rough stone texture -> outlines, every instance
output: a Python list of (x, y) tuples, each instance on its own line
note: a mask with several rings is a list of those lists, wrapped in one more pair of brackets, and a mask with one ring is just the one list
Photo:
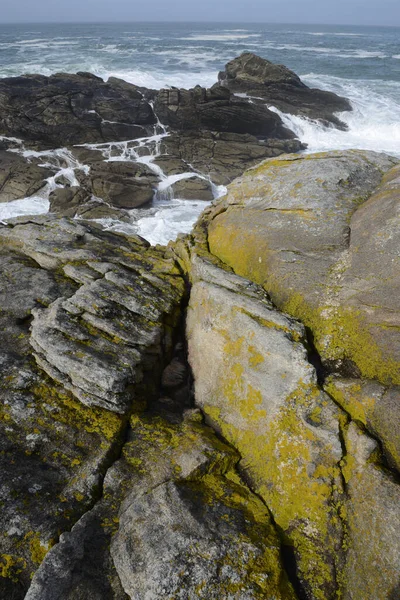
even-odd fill
[[(234, 470), (238, 457), (234, 451), (219, 441), (210, 429), (203, 425), (201, 415), (196, 411), (186, 411), (182, 422), (174, 425), (156, 416), (133, 416), (127, 440), (120, 459), (109, 470), (105, 479), (103, 498), (77, 524), (70, 533), (63, 534), (60, 543), (51, 550), (34, 577), (26, 600), (121, 600), (127, 598), (144, 599), (165, 597), (166, 586), (177, 589), (186, 598), (192, 597), (194, 582), (202, 575), (202, 580), (193, 598), (212, 598), (206, 595), (212, 585), (218, 599), (224, 597), (224, 581), (215, 581), (210, 570), (214, 565), (207, 564), (208, 570), (202, 573), (194, 562), (195, 548), (186, 558), (183, 570), (179, 569), (182, 534), (178, 534), (182, 514), (189, 521), (190, 498), (187, 506), (175, 504), (166, 506), (171, 521), (163, 523), (163, 536), (168, 545), (163, 553), (160, 534), (153, 546), (149, 546), (150, 536), (143, 537), (143, 545), (133, 542), (144, 525), (137, 520), (136, 507), (144, 503), (160, 490), (167, 488), (187, 489), (193, 486), (193, 502), (207, 492), (203, 512), (200, 504), (196, 517), (196, 529), (190, 533), (204, 549), (205, 555), (211, 558), (226, 549), (232, 536), (244, 536), (250, 529), (251, 539), (241, 547), (253, 566), (253, 572), (241, 580), (242, 586), (254, 591), (244, 596), (238, 591), (234, 598), (264, 598), (260, 591), (267, 589), (275, 597), (290, 600), (295, 598), (280, 564), (278, 539), (271, 525), (267, 510), (260, 502), (241, 482)], [(141, 511), (147, 525), (160, 533), (162, 517), (149, 502)], [(210, 531), (208, 515), (219, 510), (225, 515), (235, 516), (235, 521), (223, 518), (218, 527), (226, 536)], [(170, 569), (173, 574), (172, 582), (164, 580), (168, 556), (171, 560)], [(232, 496), (221, 497), (221, 491), (232, 490)], [(209, 534), (199, 539), (199, 529)], [(128, 595), (121, 590), (120, 578)], [(152, 573), (144, 579), (144, 573)], [(231, 557), (236, 556), (233, 548)]]
[(351, 416), (352, 420), (364, 427), (375, 437), (379, 439), (382, 444), (385, 455), (391, 468), (397, 469), (400, 473), (400, 421), (399, 417), (400, 395), (400, 386), (392, 386), (388, 388), (373, 380), (343, 379), (332, 376), (327, 380), (326, 389), (339, 405)]
[(0, 202), (7, 202), (33, 195), (46, 185), (45, 179), (53, 174), (49, 169), (43, 168), (34, 163), (28, 161), (18, 154), (0, 150)]
[(146, 127), (156, 124), (156, 118), (150, 105), (134, 87), (125, 82), (119, 82), (115, 79), (110, 83), (104, 83), (101, 79), (90, 74), (57, 74), (46, 77), (42, 75), (30, 75), (0, 79), (0, 134), (20, 137), (28, 142), (37, 143), (47, 147), (57, 147), (72, 144), (133, 139), (147, 134)]
[(380, 380), (383, 384), (399, 382), (400, 378), (398, 333), (399, 297), (398, 219), (399, 167), (390, 168), (398, 161), (385, 155), (360, 151), (340, 151), (306, 156), (288, 156), (268, 161), (248, 172), (231, 186), (225, 200), (218, 204), (204, 218), (204, 226), (208, 228), (208, 241), (211, 251), (240, 274), (263, 285), (279, 308), (300, 319), (312, 330), (314, 342), (326, 366)]
[(171, 186), (173, 191), (174, 197), (179, 199), (180, 198), (188, 200), (197, 200), (212, 201), (214, 197), (211, 181), (200, 177), (195, 176), (190, 178), (182, 179)]
[(273, 140), (261, 141), (251, 135), (209, 132), (193, 132), (173, 133), (162, 141), (162, 151), (169, 155), (174, 160), (184, 160), (200, 172), (209, 176), (216, 185), (229, 183), (236, 177), (242, 174), (244, 169), (259, 163), (263, 158), (278, 156), (285, 152), (296, 152), (305, 147), (297, 140)]
[(168, 330), (176, 325), (179, 317), (179, 304), (183, 294), (183, 283), (173, 263), (164, 261), (161, 253), (146, 248), (142, 240), (103, 232), (99, 229), (67, 220), (47, 220), (38, 218), (36, 222), (16, 223), (13, 227), (0, 229), (0, 242), (18, 247), (20, 251), (33, 258), (44, 268), (58, 269), (78, 284), (76, 291), (66, 297), (61, 296), (47, 306), (33, 309), (30, 342), (37, 362), (49, 375), (68, 389), (85, 404), (101, 406), (117, 412), (125, 412), (134, 399), (133, 386), (140, 383), (161, 368), (163, 354), (171, 343)]
[(289, 546), (293, 546), (297, 561), (298, 576), (310, 598), (334, 598), (337, 590), (336, 570), (340, 570), (343, 557), (341, 542), (343, 532), (337, 506), (342, 493), (339, 464), (342, 454), (339, 431), (340, 412), (332, 401), (318, 388), (314, 369), (307, 360), (304, 329), (298, 322), (275, 310), (261, 288), (214, 265), (194, 250), (192, 261), (192, 286), (187, 321), (189, 359), (195, 380), (195, 398), (208, 420), (242, 455), (241, 466), (255, 491), (263, 498)]
[(295, 137), (293, 133), (284, 127), (279, 116), (262, 105), (250, 104), (247, 100), (234, 97), (228, 89), (215, 85), (212, 89), (207, 89), (197, 86), (191, 90), (187, 90), (174, 88), (161, 90), (156, 99), (154, 106), (156, 113), (163, 124), (177, 130), (207, 130), (243, 134), (250, 134), (259, 137), (286, 139), (291, 139)]
[(345, 435), (345, 441), (348, 455), (343, 469), (349, 501), (347, 505), (347, 534), (344, 542), (348, 548), (345, 568), (343, 574), (345, 585), (344, 600), (354, 600), (361, 598), (365, 600), (393, 600), (399, 597), (400, 587), (399, 575), (400, 571), (400, 488), (397, 480), (383, 470), (378, 460), (377, 443), (358, 429), (352, 422), (347, 428)]
[(147, 166), (142, 164), (122, 161), (113, 161), (111, 162), (97, 162), (92, 165), (88, 176), (90, 189), (94, 195), (101, 198), (116, 208), (130, 209), (138, 207), (151, 201), (154, 195), (154, 189), (158, 179), (154, 174)]
[(250, 52), (245, 52), (227, 64), (224, 71), (219, 74), (219, 83), (234, 92), (246, 93), (250, 96), (254, 96), (260, 98), (284, 112), (303, 116), (332, 124), (341, 129), (346, 127), (333, 113), (337, 112), (348, 111), (352, 109), (348, 100), (331, 92), (315, 89), (311, 89), (305, 85), (295, 73), (283, 65), (275, 64)]
[[(158, 397), (163, 369), (172, 355), (184, 284), (173, 261), (165, 258), (162, 251), (149, 248), (144, 239), (103, 232), (98, 228), (66, 219), (37, 217), (15, 219), (7, 226), (0, 227), (0, 363), (1, 367), (0, 390), (0, 498), (2, 509), (0, 524), (0, 598), (23, 599), (31, 577), (63, 531), (68, 531), (100, 499), (104, 474), (121, 452), (126, 430), (126, 418), (114, 413), (143, 407), (146, 402)], [(84, 548), (79, 543), (79, 553), (93, 554), (93, 561), (85, 567), (77, 560), (92, 595), (88, 596), (77, 587), (71, 598), (107, 598), (107, 585), (119, 592), (109, 598), (120, 600), (125, 597), (103, 542), (101, 521), (90, 523), (93, 540)], [(97, 573), (102, 569), (116, 580), (111, 584), (105, 579), (97, 584)]]
[[(303, 597), (312, 600), (337, 598), (393, 600), (399, 594), (399, 488), (398, 481), (399, 451), (399, 387), (391, 384), (397, 372), (392, 366), (399, 347), (396, 322), (398, 274), (396, 248), (399, 168), (392, 165), (397, 161), (383, 155), (356, 151), (270, 160), (247, 173), (228, 188), (228, 196), (206, 210), (188, 240), (182, 239), (170, 250), (190, 277), (192, 288), (188, 314), (189, 357), (195, 379), (195, 399), (215, 428), (241, 452), (241, 470), (267, 504), (287, 543), (293, 545)], [(302, 319), (309, 328), (308, 340), (316, 343), (324, 361), (323, 366), (312, 346), (310, 356), (301, 355), (301, 345), (307, 343), (300, 325), (270, 305), (254, 282), (261, 283), (279, 307)], [(357, 319), (362, 311), (363, 323), (387, 322), (381, 333), (366, 338)], [(318, 366), (323, 391), (317, 385), (307, 358)], [(341, 318), (341, 309), (356, 306), (351, 320)], [(226, 263), (251, 281), (227, 271)], [(326, 371), (332, 369), (340, 372), (325, 381)], [(286, 319), (286, 328), (278, 327), (275, 318)], [(376, 344), (387, 353), (378, 359)], [(374, 369), (367, 380), (365, 364)], [(321, 535), (326, 534), (327, 542), (320, 549)]]
[(130, 217), (128, 211), (112, 207), (106, 202), (91, 195), (89, 190), (83, 187), (71, 186), (73, 187), (58, 188), (51, 193), (49, 198), (50, 204), (50, 213), (54, 213), (66, 217), (80, 217), (83, 219), (117, 219), (115, 220), (130, 222)]

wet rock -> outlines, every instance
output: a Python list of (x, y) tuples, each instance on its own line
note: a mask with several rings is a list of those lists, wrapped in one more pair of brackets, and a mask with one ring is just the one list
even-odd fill
[(110, 162), (97, 162), (92, 165), (88, 179), (90, 188), (95, 196), (99, 197), (113, 206), (118, 208), (131, 209), (141, 206), (151, 201), (154, 195), (154, 189), (158, 180), (152, 171), (145, 165), (138, 163), (119, 161), (112, 161)]
[(154, 164), (158, 165), (163, 171), (167, 176), (174, 175), (186, 172), (191, 169), (185, 161), (180, 158), (174, 158), (167, 154), (158, 157), (154, 160)]
[(211, 201), (214, 199), (214, 195), (211, 182), (209, 180), (199, 177), (194, 176), (192, 177), (182, 179), (175, 183), (171, 186), (175, 198), (180, 198), (188, 200), (198, 200)]
[(49, 77), (41, 75), (30, 75), (0, 79), (0, 133), (20, 137), (28, 142), (46, 147), (57, 147), (73, 144), (133, 139), (147, 134), (147, 127), (156, 124), (156, 119), (150, 105), (135, 88), (124, 82), (105, 83), (97, 77), (89, 77), (85, 74), (56, 74)]
[(45, 179), (54, 173), (50, 170), (39, 166), (33, 162), (29, 162), (18, 154), (6, 151), (0, 151), (0, 202), (7, 202), (33, 195), (43, 188), (46, 184)]
[(305, 147), (297, 140), (274, 140), (260, 141), (255, 136), (226, 133), (216, 133), (203, 131), (199, 133), (191, 132), (172, 134), (162, 141), (162, 151), (169, 155), (175, 160), (184, 160), (199, 172), (209, 176), (216, 185), (225, 185), (243, 173), (243, 170), (258, 163), (268, 157), (278, 156), (286, 152), (297, 152)]
[(236, 93), (245, 93), (267, 102), (284, 112), (319, 120), (326, 124), (331, 124), (341, 129), (347, 128), (334, 113), (352, 110), (350, 102), (345, 98), (338, 96), (334, 93), (317, 89), (312, 89), (306, 86), (295, 73), (283, 65), (275, 64), (250, 52), (245, 52), (227, 64), (224, 71), (219, 73), (219, 84)]
[(69, 216), (73, 217), (76, 215), (78, 207), (86, 203), (90, 200), (90, 193), (85, 188), (73, 186), (74, 187), (57, 188), (51, 193), (49, 198), (50, 206), (50, 212), (59, 214), (63, 216)]
[(155, 110), (162, 123), (176, 130), (208, 130), (241, 134), (250, 134), (259, 137), (264, 137), (284, 139), (291, 139), (295, 137), (293, 133), (284, 127), (280, 117), (262, 105), (251, 104), (247, 100), (236, 98), (227, 90), (217, 85), (210, 89), (206, 89), (198, 86), (190, 90), (186, 90), (174, 88), (161, 90), (158, 95), (155, 102)]

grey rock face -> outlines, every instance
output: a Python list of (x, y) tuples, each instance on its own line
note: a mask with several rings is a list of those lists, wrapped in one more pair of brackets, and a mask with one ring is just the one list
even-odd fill
[(174, 184), (172, 187), (175, 198), (182, 198), (190, 200), (197, 200), (212, 201), (214, 198), (211, 181), (195, 176), (190, 178), (182, 179)]
[(89, 74), (56, 74), (49, 77), (33, 75), (1, 79), (0, 84), (0, 130), (2, 134), (20, 137), (29, 142), (38, 143), (46, 147), (57, 147), (72, 144), (132, 139), (146, 135), (146, 127), (156, 124), (156, 119), (150, 105), (135, 88), (124, 81), (122, 85), (116, 81), (111, 84), (105, 83), (99, 78)]
[(300, 157), (295, 155), (267, 161), (235, 182), (222, 204), (215, 208), (208, 225), (208, 240), (212, 252), (240, 274), (262, 284), (279, 308), (302, 320), (313, 332), (315, 344), (328, 368), (347, 369), (347, 375), (379, 379), (383, 384), (399, 382), (398, 305), (399, 265), (396, 247), (398, 243), (398, 161), (383, 154), (360, 151), (340, 151)]
[(162, 150), (175, 160), (184, 160), (200, 172), (209, 176), (216, 185), (225, 185), (243, 173), (243, 170), (258, 163), (265, 158), (276, 156), (286, 152), (297, 152), (305, 147), (297, 139), (287, 140), (273, 140), (261, 141), (252, 135), (212, 132), (204, 131), (200, 132), (191, 132), (173, 133), (162, 141)]
[[(162, 352), (165, 348), (164, 329), (167, 318), (169, 326), (175, 324), (179, 315), (176, 310), (183, 292), (183, 283), (176, 275), (173, 265), (164, 264), (166, 270), (160, 275), (155, 264), (159, 258), (150, 251), (146, 261), (146, 251), (136, 254), (143, 245), (138, 246), (119, 236), (107, 236), (96, 230), (66, 220), (63, 232), (57, 220), (50, 220), (41, 224), (17, 225), (13, 228), (0, 230), (0, 236), (7, 243), (29, 243), (28, 255), (34, 256), (44, 243), (50, 257), (60, 265), (66, 275), (77, 283), (79, 288), (67, 298), (61, 297), (44, 308), (33, 309), (30, 340), (37, 363), (53, 378), (75, 394), (84, 404), (101, 406), (117, 412), (124, 412), (134, 400), (133, 386), (144, 380), (148, 370), (160, 368)], [(72, 242), (69, 258), (60, 256), (61, 248), (64, 253)], [(102, 244), (101, 256), (94, 251)], [(29, 241), (25, 237), (29, 230)]]
[(250, 134), (260, 137), (284, 139), (291, 139), (295, 137), (293, 133), (284, 127), (279, 116), (268, 110), (266, 106), (251, 104), (246, 100), (235, 98), (228, 90), (216, 85), (209, 90), (198, 86), (191, 90), (175, 89), (161, 90), (155, 101), (155, 110), (161, 121), (176, 130), (206, 130), (244, 134)]
[(46, 185), (45, 179), (53, 174), (49, 169), (41, 167), (34, 163), (26, 161), (22, 156), (9, 152), (0, 150), (0, 202), (7, 202), (33, 195)]
[(269, 528), (262, 522), (257, 523), (252, 510), (256, 509), (268, 521), (266, 508), (253, 497), (250, 501), (242, 487), (227, 479), (212, 476), (199, 482), (175, 483), (165, 483), (133, 501), (121, 516), (120, 527), (112, 543), (112, 554), (123, 585), (130, 598), (137, 600), (154, 600), (165, 597), (174, 597), (183, 600), (234, 598), (240, 600), (246, 600), (270, 597), (287, 599), (293, 597), (288, 587), (284, 588), (272, 566), (279, 561), (279, 549)]
[(219, 73), (219, 83), (233, 92), (239, 92), (260, 98), (284, 112), (299, 115), (329, 123), (341, 129), (346, 127), (334, 113), (352, 110), (351, 106), (348, 100), (331, 92), (315, 89), (311, 89), (304, 84), (296, 74), (283, 65), (275, 64), (250, 52), (245, 52), (227, 64), (224, 71)]
[(94, 195), (101, 198), (115, 207), (127, 209), (138, 207), (151, 201), (154, 195), (154, 190), (157, 180), (157, 178), (151, 170), (143, 164), (118, 161), (97, 163), (92, 164), (89, 176), (90, 183), (90, 187)]

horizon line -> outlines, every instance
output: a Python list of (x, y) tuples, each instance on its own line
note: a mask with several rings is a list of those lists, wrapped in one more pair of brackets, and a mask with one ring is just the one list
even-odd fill
[(94, 25), (117, 24), (125, 25), (134, 24), (186, 24), (195, 25), (220, 24), (267, 25), (296, 25), (313, 26), (346, 27), (384, 28), (400, 28), (400, 23), (397, 25), (385, 25), (381, 24), (377, 25), (368, 24), (346, 23), (301, 22), (285, 21), (246, 21), (240, 20), (236, 21), (216, 20), (198, 21), (174, 20), (152, 21), (146, 20), (140, 21), (112, 20), (92, 21), (88, 20), (76, 21), (55, 21), (7, 21), (0, 23), (0, 27), (6, 25), (62, 25), (66, 24), (71, 25)]

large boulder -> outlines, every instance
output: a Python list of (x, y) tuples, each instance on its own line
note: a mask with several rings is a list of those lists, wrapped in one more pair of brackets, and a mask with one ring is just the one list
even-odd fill
[(379, 379), (383, 384), (400, 382), (400, 347), (398, 342), (399, 280), (400, 269), (397, 258), (399, 167), (391, 168), (399, 161), (381, 154), (359, 151), (340, 151), (300, 157), (293, 155), (267, 161), (232, 184), (225, 199), (205, 217), (211, 251), (240, 274), (260, 283), (270, 294), (276, 306), (302, 320), (312, 333), (314, 343), (326, 367), (340, 370), (344, 373)]
[(110, 83), (106, 83), (101, 79), (91, 74), (81, 73), (74, 75), (61, 73), (48, 77), (41, 75), (29, 75), (0, 79), (0, 133), (20, 137), (30, 143), (39, 144), (43, 147), (57, 147), (72, 144), (132, 139), (146, 135), (147, 127), (156, 124), (156, 118), (150, 105), (134, 87), (115, 79)]
[(291, 139), (295, 137), (293, 133), (284, 127), (280, 117), (263, 106), (250, 103), (246, 100), (234, 97), (229, 90), (217, 85), (210, 89), (206, 89), (198, 86), (190, 90), (178, 89), (174, 88), (161, 90), (156, 99), (154, 107), (156, 112), (162, 123), (176, 130), (190, 131), (195, 130), (207, 130), (243, 134), (249, 134), (265, 138)]
[(204, 425), (199, 411), (187, 410), (179, 423), (173, 424), (155, 415), (135, 415), (131, 418), (126, 441), (119, 460), (110, 468), (105, 478), (103, 496), (93, 509), (85, 514), (70, 531), (66, 532), (48, 554), (33, 579), (25, 600), (75, 600), (81, 598), (96, 600), (156, 599), (172, 595), (179, 598), (223, 598), (232, 593), (237, 600), (259, 599), (269, 597), (285, 600), (294, 600), (295, 596), (282, 567), (280, 556), (280, 542), (265, 506), (242, 482), (235, 471), (239, 456), (234, 450), (219, 440), (212, 430)]
[[(399, 386), (394, 385), (398, 376), (398, 314), (396, 286), (399, 270), (395, 251), (398, 227), (398, 168), (395, 159), (382, 155), (353, 151), (269, 160), (229, 186), (227, 196), (206, 210), (189, 238), (179, 240), (171, 249), (192, 283), (187, 322), (189, 358), (195, 380), (195, 399), (212, 425), (241, 453), (240, 470), (270, 509), (286, 545), (284, 552), (295, 564), (300, 596), (310, 600), (393, 598), (398, 594), (399, 518)], [(291, 317), (301, 318), (307, 328)]]
[[(173, 133), (162, 140), (161, 146), (162, 152), (169, 156), (170, 160), (178, 161), (182, 159), (198, 171), (208, 176), (216, 185), (225, 185), (242, 174), (245, 169), (255, 165), (265, 158), (274, 157), (284, 153), (298, 152), (306, 147), (298, 139), (276, 140), (278, 139), (259, 140), (254, 136), (247, 134), (223, 133), (207, 131), (198, 132), (192, 131)], [(188, 167), (182, 170), (187, 171)]]
[(0, 202), (7, 202), (33, 195), (41, 190), (46, 184), (46, 178), (50, 177), (53, 173), (50, 169), (41, 167), (34, 162), (29, 162), (20, 155), (9, 151), (0, 150)]
[(158, 179), (148, 166), (140, 163), (122, 161), (100, 162), (98, 161), (92, 164), (88, 178), (88, 184), (94, 196), (99, 197), (105, 201), (110, 203), (113, 207), (127, 209), (136, 208), (151, 201), (154, 195), (154, 190), (156, 186)]
[(242, 93), (260, 98), (284, 112), (320, 120), (340, 128), (346, 127), (334, 113), (352, 110), (350, 101), (331, 92), (307, 87), (294, 72), (283, 65), (275, 64), (251, 52), (245, 52), (227, 64), (224, 71), (219, 73), (219, 83), (233, 92)]
[(204, 412), (209, 423), (238, 450), (242, 458), (240, 465), (255, 490), (271, 511), (289, 549), (296, 557), (298, 577), (309, 598), (334, 598), (339, 586), (335, 573), (340, 569), (345, 556), (339, 545), (343, 535), (342, 522), (338, 515), (338, 505), (343, 495), (339, 465), (342, 455), (339, 426), (340, 412), (331, 399), (318, 388), (315, 371), (307, 358), (304, 329), (299, 323), (274, 309), (262, 289), (211, 264), (208, 258), (203, 258), (192, 256), (192, 289), (188, 311), (187, 330), (190, 363), (194, 374), (196, 403)]

